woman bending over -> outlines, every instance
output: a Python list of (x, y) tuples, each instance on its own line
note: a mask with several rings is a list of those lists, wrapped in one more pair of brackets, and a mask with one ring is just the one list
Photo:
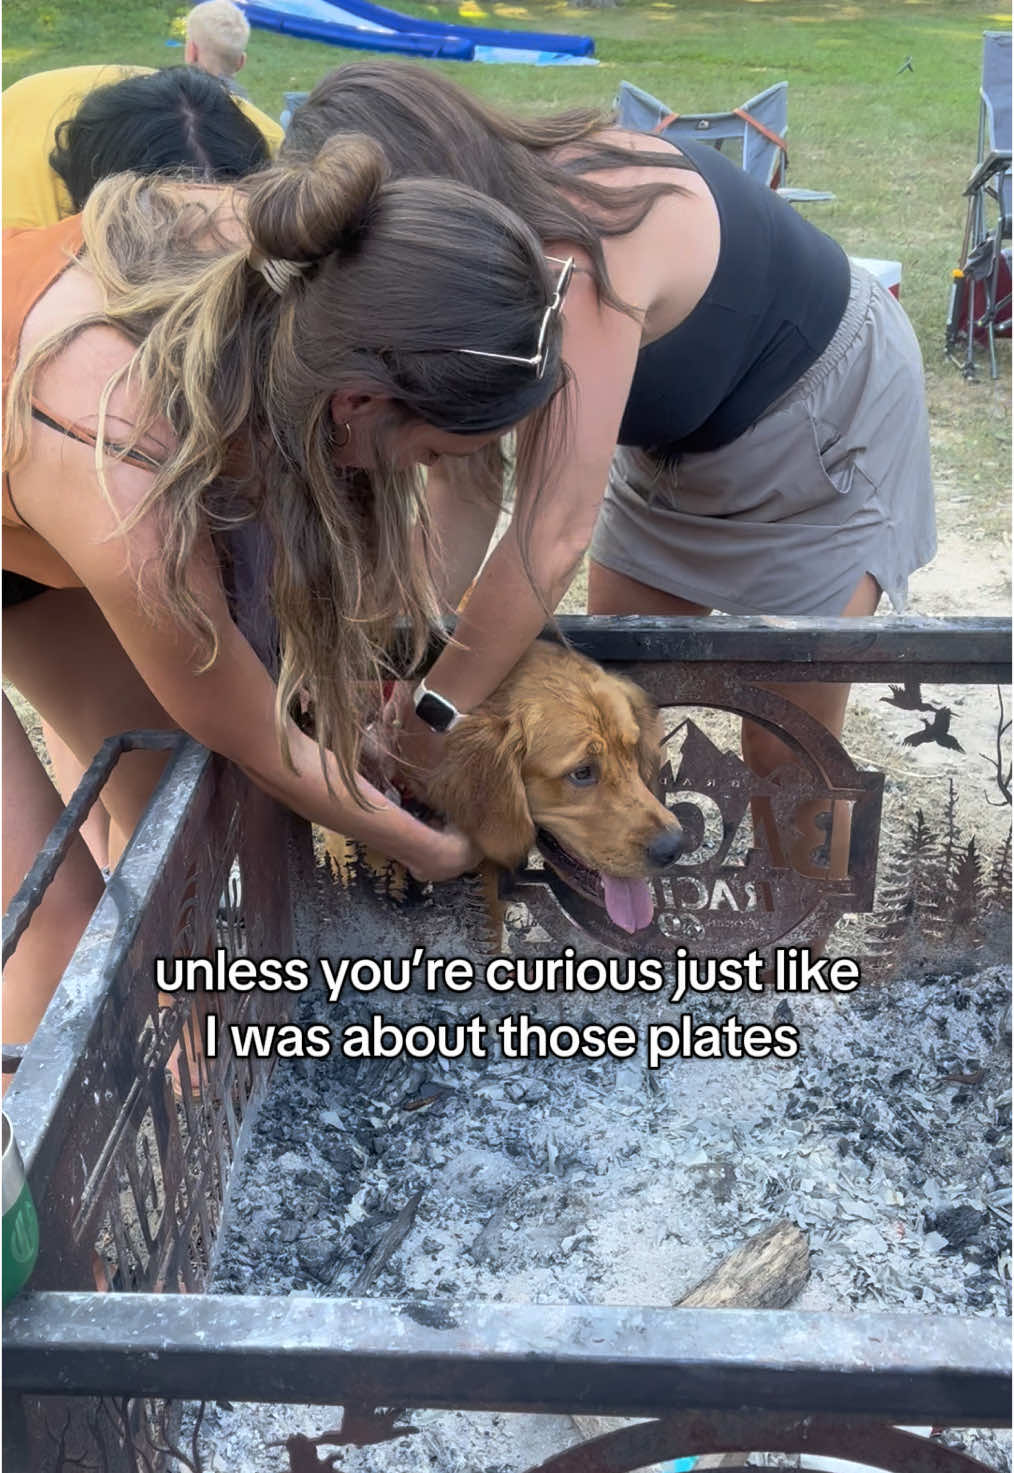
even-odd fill
[[(434, 694), (422, 712), (439, 726), (478, 705), (505, 675), (558, 603), (590, 548), (589, 612), (604, 614), (704, 614), (715, 608), (740, 615), (872, 615), (883, 591), (901, 608), (909, 573), (933, 557), (935, 542), (927, 421), (919, 347), (900, 305), (828, 237), (711, 147), (615, 130), (609, 117), (586, 110), (524, 121), (497, 112), (445, 78), (411, 64), (363, 62), (339, 68), (322, 81), (294, 116), (282, 153), (293, 158), (351, 130), (380, 140), (396, 174), (458, 179), (503, 202), (524, 219), (550, 256), (575, 259), (563, 307), (569, 447), (540, 486), (519, 467), (513, 524), (482, 570), (450, 644), (426, 680)], [(495, 523), (497, 507), (438, 469), (430, 474), (430, 506), (445, 549), (444, 592), (452, 605), (475, 575)], [(800, 683), (778, 689), (837, 734), (841, 732), (848, 687)], [(401, 692), (402, 746), (417, 761), (434, 760), (441, 738), (419, 719)], [(790, 756), (773, 735), (747, 723), (743, 748), (751, 768), (764, 775)], [(476, 384), (497, 373), (509, 348), (489, 323), (474, 371)], [(375, 410), (369, 395), (342, 401), (355, 441)], [(537, 333), (524, 348), (533, 382), (544, 368)], [(484, 265), (461, 252), (460, 281), (468, 282)], [(530, 456), (542, 426), (524, 425), (519, 440)]]
[[(375, 704), (393, 620), (408, 613), (419, 651), (427, 636), (435, 601), (424, 562), (427, 522), (417, 467), (440, 456), (473, 452), (519, 421), (546, 418), (561, 378), (558, 320), (545, 321), (556, 278), (532, 233), (503, 207), (447, 181), (391, 182), (377, 144), (362, 138), (333, 142), (307, 163), (275, 166), (249, 180), (245, 192), (121, 176), (96, 185), (81, 217), (5, 237), (4, 363), (7, 428), (4, 522), (5, 674), (84, 761), (115, 731), (177, 726), (237, 763), (261, 788), (309, 819), (362, 839), (427, 879), (451, 878), (476, 859), (463, 835), (418, 823), (356, 775), (362, 728)], [(7, 1040), (29, 1038), (98, 894), (98, 874), (80, 843), (42, 904), (4, 976)], [(55, 795), (9, 703), (4, 699), (6, 905), (53, 820)], [(271, 544), (270, 603), (278, 627), (279, 673), (275, 681), (236, 624), (227, 591), (230, 534), (255, 518)], [(158, 772), (151, 753), (117, 769), (104, 794), (121, 842), (133, 830)], [(508, 359), (479, 375), (466, 349), (491, 337), (520, 351), (542, 333), (546, 371), (537, 376)], [(288, 714), (303, 691), (314, 703), (316, 742), (300, 732)], [(354, 412), (365, 396), (372, 407), (368, 420)]]

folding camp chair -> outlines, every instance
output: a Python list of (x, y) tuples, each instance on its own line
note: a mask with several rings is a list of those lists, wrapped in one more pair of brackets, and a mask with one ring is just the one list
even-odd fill
[(738, 108), (722, 113), (700, 114), (675, 113), (659, 100), (630, 83), (621, 81), (616, 101), (618, 125), (632, 130), (657, 134), (678, 145), (682, 139), (706, 142), (724, 152), (741, 148), (739, 162), (747, 173), (792, 201), (827, 200), (835, 198), (827, 192), (788, 188), (784, 183), (788, 168), (787, 131), (787, 81), (773, 85)]
[(958, 361), (955, 350), (964, 342), (963, 371), (967, 378), (975, 375), (975, 341), (987, 342), (992, 379), (997, 377), (995, 337), (1011, 335), (1011, 253), (1005, 243), (1011, 240), (1012, 153), (1011, 33), (985, 31), (984, 36), (976, 166), (964, 192), (969, 201), (960, 264), (953, 273), (945, 339), (948, 355)]

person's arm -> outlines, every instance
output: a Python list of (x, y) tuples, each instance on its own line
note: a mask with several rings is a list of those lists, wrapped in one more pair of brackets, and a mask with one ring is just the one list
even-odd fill
[[(511, 526), (482, 569), (457, 625), (455, 641), (447, 645), (427, 676), (427, 685), (467, 714), (485, 700), (524, 654), (564, 595), (588, 550), (601, 504), (641, 345), (675, 328), (693, 310), (713, 276), (720, 245), (720, 221), (708, 186), (692, 170), (680, 173), (677, 190), (659, 197), (638, 227), (624, 235), (605, 237), (602, 244), (613, 292), (631, 311), (599, 305), (587, 258), (566, 243), (547, 244), (547, 255), (575, 255), (577, 267), (563, 309), (562, 356), (572, 378), (566, 388), (568, 438), (543, 486), (519, 485)], [(392, 714), (401, 726), (397, 747), (411, 774), (432, 768), (440, 759), (443, 739), (422, 723), (404, 698)], [(635, 150), (670, 152), (670, 145), (649, 135), (623, 134), (623, 142)], [(619, 169), (617, 184), (659, 184), (656, 169)]]
[(430, 568), (441, 607), (450, 613), (457, 609), (480, 568), (497, 525), (503, 497), (503, 464), (500, 443), (496, 442), (473, 456), (439, 461), (428, 469), (426, 496), (430, 515), (431, 537)]
[[(41, 430), (34, 433), (32, 461), (18, 476), (18, 507), (27, 521), (69, 564), (96, 601), (129, 658), (164, 709), (185, 732), (236, 763), (265, 791), (309, 820), (364, 841), (402, 863), (421, 879), (451, 878), (476, 863), (476, 851), (456, 830), (437, 831), (417, 821), (361, 779), (356, 791), (371, 807), (363, 809), (342, 782), (333, 759), (329, 761), (330, 793), (316, 744), (290, 722), (288, 732), (295, 772), (283, 762), (274, 718), (275, 686), (230, 616), (216, 558), (208, 540), (191, 566), (191, 589), (213, 622), (219, 641), (218, 656), (207, 671), (197, 674), (198, 656), (191, 639), (152, 596), (151, 567), (159, 554), (156, 518), (147, 515), (124, 535), (117, 531), (117, 518), (136, 506), (150, 485), (149, 473), (121, 464), (107, 464), (106, 481), (114, 506), (107, 501), (94, 470), (93, 453), (86, 447)], [(51, 487), (60, 486), (60, 498), (53, 497)]]
[[(572, 379), (563, 391), (567, 396), (567, 443), (556, 448), (549, 481), (543, 486), (518, 485), (511, 524), (487, 561), (458, 620), (455, 641), (447, 645), (427, 676), (427, 685), (467, 712), (477, 707), (496, 688), (539, 633), (571, 583), (588, 548), (607, 483), (609, 469), (641, 342), (641, 319), (599, 304), (590, 275), (576, 271), (566, 301), (562, 348)], [(434, 764), (441, 740), (404, 707), (398, 714), (404, 726), (400, 744), (402, 755), (422, 768)]]

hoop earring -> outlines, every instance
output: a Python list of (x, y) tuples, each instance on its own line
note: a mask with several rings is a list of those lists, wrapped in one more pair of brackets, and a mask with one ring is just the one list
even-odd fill
[(344, 422), (343, 427), (345, 432), (345, 436), (343, 440), (334, 442), (334, 448), (341, 449), (349, 445), (351, 438), (351, 427), (348, 422)]

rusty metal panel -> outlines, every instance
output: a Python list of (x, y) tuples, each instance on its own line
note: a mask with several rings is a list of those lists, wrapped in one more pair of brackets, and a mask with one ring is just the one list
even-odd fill
[[(227, 1047), (213, 1060), (186, 1040), (201, 1034), (204, 999), (161, 1006), (153, 972), (156, 957), (208, 956), (221, 944), (233, 954), (288, 955), (292, 947), (290, 871), (308, 851), (308, 831), (228, 764), (187, 742), (165, 774), (135, 838), (114, 874), (4, 1101), (21, 1146), (40, 1224), (40, 1253), (32, 1284), (43, 1289), (199, 1292), (209, 1278), (230, 1171), (244, 1124), (266, 1083), (269, 1064), (236, 1059)], [(34, 1469), (57, 1468), (71, 1446), (83, 1469), (131, 1468), (114, 1416), (100, 1438), (94, 1407), (86, 1416), (79, 1405), (45, 1401), (27, 1407)], [(285, 996), (253, 991), (213, 999), (236, 1020), (280, 1017)]]

